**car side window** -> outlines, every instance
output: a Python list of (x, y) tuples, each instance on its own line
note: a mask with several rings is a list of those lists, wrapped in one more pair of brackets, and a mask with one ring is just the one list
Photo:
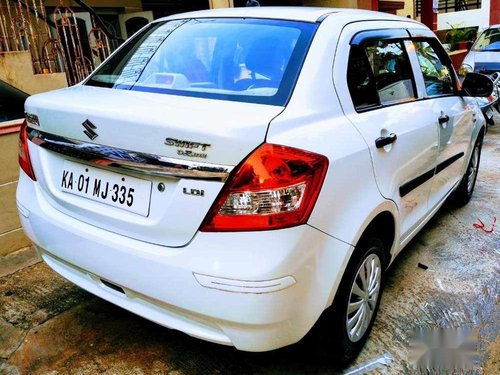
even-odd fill
[(402, 42), (391, 42), (379, 41), (366, 46), (367, 55), (371, 65), (377, 90), (381, 104), (388, 104), (416, 99), (415, 98), (414, 86), (412, 79), (412, 70), (409, 60)]
[(348, 64), (347, 77), (348, 86), (353, 103), (357, 110), (364, 109), (374, 106), (378, 106), (380, 104), (376, 89), (372, 72), (368, 60), (365, 49), (360, 46), (355, 45), (351, 47)]
[(416, 98), (411, 66), (402, 41), (387, 41), (379, 40), (360, 46), (355, 45), (351, 47), (348, 65), (347, 79), (349, 89), (355, 108), (360, 111), (370, 106), (394, 104), (413, 100)]
[(432, 96), (446, 95), (453, 94), (454, 90), (454, 84), (450, 69), (446, 62), (442, 61), (434, 47), (427, 41), (414, 41), (415, 50), (423, 77), (427, 95)]

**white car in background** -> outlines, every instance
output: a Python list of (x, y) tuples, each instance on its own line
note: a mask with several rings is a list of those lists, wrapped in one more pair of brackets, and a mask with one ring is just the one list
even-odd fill
[(489, 75), (500, 71), (500, 25), (492, 25), (481, 33), (473, 45), (470, 51), (463, 60), (461, 67), (459, 71), (460, 75), (465, 75), (466, 73), (473, 72)]
[(494, 107), (500, 113), (500, 102), (499, 104), (500, 89), (500, 25), (492, 25), (481, 33), (472, 47), (469, 53), (465, 57), (459, 70), (459, 74), (463, 77), (470, 72), (474, 72), (484, 74), (490, 76), (495, 82), (495, 88), (492, 94), (489, 98), (477, 98), (478, 102), (489, 125), (494, 125)]
[(92, 293), (155, 322), (202, 339), (248, 351), (268, 351), (300, 341), (323, 315), (313, 339), (318, 348), (339, 361), (355, 358), (370, 332), (379, 305), (385, 270), (450, 195), (462, 205), (472, 197), (486, 123), (472, 96), (490, 96), (492, 82), (482, 75), (469, 74), (460, 89), (449, 58), (434, 34), (419, 22), (382, 13), (321, 8), (262, 8), (212, 10), (176, 15), (153, 22), (130, 39), (82, 83), (69, 88), (30, 97), (26, 102), (27, 121), (21, 134), (20, 153), (21, 174), (16, 198), (23, 226), (45, 262), (64, 277)]

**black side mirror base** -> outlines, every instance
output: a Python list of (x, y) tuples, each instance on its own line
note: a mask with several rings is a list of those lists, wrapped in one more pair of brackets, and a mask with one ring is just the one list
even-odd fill
[(464, 79), (462, 84), (462, 88), (459, 93), (461, 96), (484, 97), (488, 97), (492, 94), (493, 90), (493, 82), (488, 76), (478, 73), (467, 73)]

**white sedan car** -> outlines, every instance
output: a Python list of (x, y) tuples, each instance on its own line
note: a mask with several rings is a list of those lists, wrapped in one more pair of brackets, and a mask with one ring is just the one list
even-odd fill
[(196, 12), (172, 16), (151, 23), (126, 42), (85, 81), (73, 87), (30, 97), (25, 104), (27, 120), (21, 134), (20, 153), (21, 174), (16, 199), (24, 228), (45, 262), (62, 276), (98, 296), (157, 323), (195, 337), (247, 351), (268, 351), (300, 341), (323, 315), (313, 341), (333, 357), (346, 362), (356, 356), (370, 332), (379, 305), (385, 270), (450, 195), (463, 204), (470, 200), (476, 179), (485, 125), (483, 117), (472, 96), (489, 96), (492, 81), (478, 74), (469, 74), (461, 88), (448, 56), (432, 32), (417, 21), (367, 11), (301, 8), (243, 8)]

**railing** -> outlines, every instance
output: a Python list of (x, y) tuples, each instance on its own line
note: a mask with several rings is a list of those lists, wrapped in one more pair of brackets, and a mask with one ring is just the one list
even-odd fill
[(52, 13), (48, 16), (43, 0), (0, 0), (0, 53), (4, 52), (27, 51), (31, 53), (34, 74), (41, 74), (65, 72), (69, 86), (83, 79), (112, 52), (112, 48), (118, 45), (114, 39), (111, 44), (107, 33), (101, 29), (96, 21), (97, 15), (91, 13), (92, 27), (88, 34), (82, 32), (79, 28), (79, 19), (73, 9), (65, 5), (62, 0)]
[(29, 6), (25, 1), (15, 1), (7, 0), (0, 2), (0, 52), (25, 51), (31, 52), (33, 67), (35, 74), (58, 72), (62, 71), (61, 61), (54, 56), (53, 46), (48, 42), (51, 38), (51, 33), (50, 26), (47, 22), (47, 16), (41, 0), (33, 0)]
[[(438, 9), (439, 13), (444, 13), (455, 12), (474, 9), (481, 9), (481, 0), (438, 0)], [(421, 14), (422, 0), (415, 0), (415, 8), (416, 16), (420, 16)]]

